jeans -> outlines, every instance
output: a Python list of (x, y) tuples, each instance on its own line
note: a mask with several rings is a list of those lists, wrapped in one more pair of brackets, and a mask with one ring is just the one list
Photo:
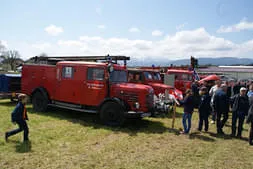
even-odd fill
[(29, 133), (29, 129), (27, 124), (25, 120), (22, 120), (20, 121), (15, 122), (18, 124), (19, 128), (11, 131), (7, 132), (7, 136), (9, 137), (18, 133), (24, 131), (24, 141), (30, 140), (28, 138)]
[(237, 136), (241, 136), (242, 135), (243, 125), (245, 118), (245, 113), (243, 112), (233, 112), (232, 115), (232, 135), (235, 135), (236, 133), (236, 127), (237, 119), (239, 119), (238, 127), (238, 131)]
[[(192, 115), (193, 114), (184, 112), (182, 121), (184, 129), (185, 134), (186, 133), (190, 133), (189, 132), (191, 128), (191, 121)], [(187, 122), (188, 120), (188, 124), (187, 126)]]
[[(228, 119), (228, 112), (217, 112), (216, 123), (217, 121), (216, 127), (217, 125), (217, 132), (219, 133), (223, 132), (222, 129), (227, 121)], [(222, 115), (223, 115), (223, 119), (221, 120)]]
[(208, 119), (208, 115), (204, 113), (206, 112), (199, 112), (199, 123), (198, 130), (201, 131), (202, 130), (203, 122), (204, 120), (205, 127), (205, 131), (208, 131), (209, 126)]

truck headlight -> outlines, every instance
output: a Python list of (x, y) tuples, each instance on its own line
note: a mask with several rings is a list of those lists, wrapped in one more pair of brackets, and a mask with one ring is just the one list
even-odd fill
[(134, 103), (134, 108), (139, 109), (140, 108), (140, 104), (137, 102)]

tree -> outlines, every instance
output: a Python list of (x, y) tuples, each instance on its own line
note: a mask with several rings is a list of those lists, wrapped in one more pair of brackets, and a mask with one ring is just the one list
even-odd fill
[(2, 56), (1, 54), (2, 63), (9, 65), (11, 68), (11, 70), (16, 70), (16, 65), (19, 60), (20, 62), (20, 55), (18, 51), (14, 50), (8, 50), (10, 51), (3, 52)]
[(38, 56), (44, 57), (48, 57), (48, 55), (47, 54), (43, 52), (44, 53), (39, 54)]

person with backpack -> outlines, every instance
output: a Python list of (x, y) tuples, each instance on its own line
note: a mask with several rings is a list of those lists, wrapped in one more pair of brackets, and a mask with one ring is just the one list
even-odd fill
[(26, 120), (28, 120), (27, 112), (26, 108), (27, 96), (24, 94), (20, 94), (18, 97), (18, 99), (19, 101), (11, 115), (11, 118), (12, 122), (18, 124), (18, 126), (19, 128), (5, 133), (5, 139), (7, 142), (9, 137), (14, 135), (20, 132), (24, 131), (24, 142), (29, 140), (28, 136), (29, 134), (29, 130), (28, 126), (26, 122)]
[[(227, 91), (227, 86), (224, 84), (222, 84), (220, 88), (220, 89), (217, 90), (214, 97), (213, 102), (214, 109), (217, 114), (216, 120), (217, 134), (224, 134), (223, 130), (222, 130), (225, 124), (228, 119), (229, 105), (229, 98), (226, 93)], [(221, 119), (222, 117), (222, 121)]]
[(222, 84), (220, 80), (216, 80), (215, 83), (216, 84), (212, 87), (211, 88), (209, 92), (210, 97), (211, 95), (211, 100), (210, 104), (212, 109), (212, 119), (211, 124), (214, 124), (215, 122), (217, 113), (214, 108), (214, 97), (216, 93), (216, 91), (220, 89), (221, 85)]
[(201, 89), (200, 87), (200, 91), (199, 93), (201, 97), (200, 99), (199, 108), (199, 120), (198, 131), (202, 131), (203, 123), (204, 121), (205, 126), (204, 130), (206, 131), (204, 132), (207, 132), (209, 127), (208, 117), (209, 117), (211, 111), (211, 107), (210, 104), (211, 98), (208, 92), (208, 89), (206, 87), (202, 87)]

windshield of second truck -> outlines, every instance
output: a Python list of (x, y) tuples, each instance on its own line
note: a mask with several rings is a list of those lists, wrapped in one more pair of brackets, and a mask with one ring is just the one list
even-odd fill
[(110, 75), (110, 81), (113, 82), (127, 82), (127, 72), (122, 70), (114, 70)]

